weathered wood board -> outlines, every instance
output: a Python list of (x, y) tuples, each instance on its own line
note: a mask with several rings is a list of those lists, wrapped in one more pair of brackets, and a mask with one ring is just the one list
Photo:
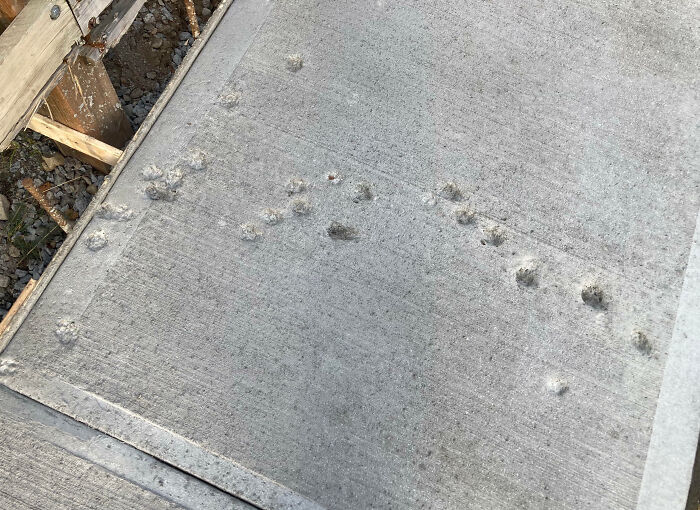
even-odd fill
[[(19, 129), (24, 126), (17, 126), (35, 103), (35, 99), (71, 51), (72, 47), (79, 42), (81, 32), (65, 0), (31, 0), (0, 36), (0, 150), (4, 150)], [(55, 6), (60, 7), (60, 13), (56, 19), (51, 18), (51, 9)]]

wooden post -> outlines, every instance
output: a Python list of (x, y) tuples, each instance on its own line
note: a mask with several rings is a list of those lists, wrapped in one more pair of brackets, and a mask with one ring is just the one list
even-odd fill
[(0, 0), (0, 31), (7, 27), (10, 23), (17, 15), (25, 4), (26, 2), (23, 0)]
[[(128, 119), (122, 109), (119, 99), (102, 62), (90, 63), (80, 56), (45, 100), (48, 106), (40, 109), (42, 114), (62, 124), (119, 149), (123, 148), (133, 135)], [(59, 143), (62, 154), (75, 157), (101, 171), (108, 172), (111, 167), (103, 162)]]
[[(117, 148), (123, 148), (133, 134), (127, 117), (122, 109), (117, 94), (112, 85), (102, 62), (89, 63), (85, 58), (78, 58), (70, 67), (46, 99), (46, 105), (40, 109), (43, 114), (62, 124)], [(103, 172), (108, 172), (111, 167), (103, 162), (65, 146), (58, 146), (65, 155), (73, 156)], [(0, 0), (0, 16), (11, 21), (29, 0)]]

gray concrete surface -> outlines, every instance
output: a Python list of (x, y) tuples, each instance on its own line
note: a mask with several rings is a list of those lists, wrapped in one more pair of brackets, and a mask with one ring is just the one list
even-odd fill
[(0, 429), (2, 433), (0, 444), (0, 508), (16, 510), (33, 508), (50, 509), (105, 508), (131, 510), (135, 508), (154, 509), (194, 508), (252, 510), (251, 506), (173, 468), (113, 438), (98, 432), (55, 411), (3, 387), (0, 391)]
[[(264, 508), (634, 508), (637, 503), (700, 202), (697, 148), (697, 6), (689, 2), (622, 4), (539, 2), (364, 2), (293, 0), (278, 2), (236, 1), (105, 200), (129, 214), (102, 213), (91, 221), (0, 358), (17, 368), (0, 378), (4, 385), (238, 497)], [(86, 239), (101, 230), (109, 242), (99, 251), (88, 250)], [(145, 181), (143, 171), (152, 164), (164, 172), (162, 181)], [(684, 410), (697, 419), (697, 399)], [(687, 454), (674, 461), (693, 467)]]

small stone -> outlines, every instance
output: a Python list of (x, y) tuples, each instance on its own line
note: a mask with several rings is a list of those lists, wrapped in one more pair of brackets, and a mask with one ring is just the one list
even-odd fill
[(163, 45), (163, 39), (159, 37), (156, 37), (152, 40), (151, 45), (153, 49), (158, 49), (162, 47)]
[(0, 288), (2, 288), (4, 289), (8, 287), (10, 283), (10, 278), (6, 275), (0, 275)]
[(192, 35), (188, 32), (180, 32), (179, 35), (179, 39), (182, 41), (187, 41), (191, 36)]
[(207, 17), (211, 16), (211, 10), (205, 7), (203, 7), (201, 13), (202, 11), (202, 16), (206, 18)]
[(138, 99), (143, 96), (143, 90), (139, 88), (135, 88), (135, 89), (131, 91), (131, 98), (134, 99)]
[(651, 342), (644, 332), (640, 330), (636, 329), (631, 332), (631, 341), (633, 346), (639, 351), (644, 354), (648, 356), (652, 353), (652, 346)]
[(177, 53), (172, 56), (172, 60), (175, 65), (180, 65), (182, 61), (182, 59), (181, 55)]
[(155, 72), (151, 71), (150, 71), (145, 74), (145, 77), (150, 80), (155, 80), (157, 76)]
[(20, 250), (15, 246), (14, 245), (10, 245), (8, 249), (8, 254), (13, 258), (18, 258), (22, 255), (21, 254)]
[(89, 194), (94, 195), (97, 193), (98, 189), (97, 185), (91, 184), (86, 187), (86, 190)]
[(286, 57), (287, 70), (294, 72), (300, 71), (303, 66), (303, 57), (299, 54), (291, 54)]
[(73, 221), (77, 220), (79, 216), (78, 212), (71, 208), (67, 208), (64, 212), (64, 214), (66, 218), (72, 221)]
[(10, 203), (6, 196), (0, 193), (0, 221), (7, 221), (10, 216)]
[(240, 235), (241, 239), (247, 241), (254, 241), (258, 239), (262, 236), (262, 232), (253, 224), (247, 223), (249, 224), (243, 224), (239, 226), (241, 230)]
[(143, 19), (144, 23), (148, 24), (151, 23), (151, 24), (155, 23), (155, 18), (153, 14), (149, 12), (149, 13), (146, 14)]
[(108, 241), (107, 237), (104, 231), (96, 231), (87, 236), (86, 241), (86, 246), (92, 251), (99, 251), (107, 245)]
[(63, 155), (57, 152), (56, 152), (48, 156), (42, 156), (43, 163), (42, 164), (42, 168), (46, 171), (53, 171), (57, 166), (61, 166), (65, 164), (65, 159)]
[(337, 185), (341, 183), (343, 181), (343, 177), (340, 173), (336, 172), (331, 172), (327, 174), (327, 179), (329, 183)]

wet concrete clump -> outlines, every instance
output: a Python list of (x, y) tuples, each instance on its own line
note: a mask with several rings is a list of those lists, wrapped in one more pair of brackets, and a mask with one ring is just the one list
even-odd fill
[(355, 188), (355, 194), (352, 200), (357, 203), (359, 202), (372, 200), (374, 197), (374, 193), (371, 184), (364, 182), (359, 182)]
[(263, 234), (254, 224), (248, 223), (240, 225), (240, 238), (245, 241), (255, 241), (262, 237)]
[(293, 213), (297, 215), (306, 215), (310, 213), (312, 209), (312, 205), (308, 198), (304, 197), (300, 197), (295, 199), (291, 201), (290, 207)]
[(476, 213), (468, 207), (464, 206), (462, 207), (457, 207), (454, 211), (454, 216), (457, 223), (462, 225), (473, 224), (476, 217)]
[(89, 250), (94, 251), (99, 251), (107, 245), (108, 241), (105, 231), (96, 231), (88, 235), (86, 239), (86, 245)]
[(57, 323), (57, 327), (55, 331), (55, 335), (61, 344), (66, 345), (73, 343), (78, 339), (79, 335), (79, 329), (77, 324), (73, 321), (66, 319), (60, 319)]
[(200, 151), (196, 150), (191, 150), (188, 155), (186, 159), (186, 164), (192, 169), (196, 171), (200, 171), (205, 169), (206, 165), (206, 159), (204, 153)]
[(149, 181), (161, 179), (163, 175), (163, 171), (159, 168), (154, 165), (150, 165), (142, 170), (142, 175), (145, 180)]
[(283, 213), (277, 209), (267, 208), (262, 211), (261, 215), (264, 222), (269, 225), (275, 225), (280, 223), (283, 219)]
[(581, 291), (581, 298), (584, 303), (589, 306), (595, 309), (601, 309), (601, 310), (606, 308), (606, 299), (603, 291), (598, 285), (594, 284), (588, 284), (583, 287)]
[(567, 392), (569, 388), (568, 382), (560, 377), (551, 377), (547, 382), (546, 387), (549, 392), (555, 395), (560, 396)]
[(526, 287), (533, 287), (537, 285), (537, 272), (535, 267), (524, 266), (517, 269), (515, 273), (515, 279), (518, 285)]
[(347, 226), (340, 223), (336, 221), (332, 221), (330, 225), (326, 230), (329, 237), (335, 240), (351, 240), (356, 239), (358, 235), (358, 231), (353, 227)]
[(239, 91), (233, 91), (228, 93), (222, 94), (219, 98), (219, 103), (226, 108), (231, 109), (238, 105), (242, 97), (242, 93)]
[(101, 205), (96, 214), (99, 218), (117, 221), (128, 221), (133, 215), (133, 211), (125, 204), (115, 205), (106, 203)]
[(20, 365), (16, 361), (9, 359), (4, 359), (0, 361), (0, 377), (13, 375), (18, 369)]
[(497, 225), (492, 226), (488, 227), (483, 230), (484, 238), (480, 241), (484, 245), (489, 245), (498, 247), (504, 243), (506, 239), (506, 233), (501, 227)]
[(631, 334), (631, 341), (633, 346), (640, 352), (648, 356), (652, 353), (652, 343), (644, 332), (638, 329), (634, 329)]
[(452, 182), (448, 182), (443, 184), (438, 193), (442, 198), (453, 201), (457, 201), (461, 200), (462, 196), (462, 191), (456, 183)]
[(301, 193), (308, 189), (308, 183), (300, 178), (293, 178), (287, 184), (285, 188), (288, 195), (292, 196), (290, 195)]
[(286, 66), (288, 70), (292, 72), (296, 72), (302, 69), (304, 63), (303, 59), (301, 55), (297, 53), (291, 54), (286, 57)]
[(147, 186), (145, 190), (146, 195), (149, 199), (154, 200), (160, 200), (169, 202), (174, 200), (176, 192), (168, 188), (166, 184), (158, 182), (159, 183), (152, 183)]
[(183, 172), (179, 169), (175, 168), (170, 170), (165, 177), (165, 183), (168, 188), (172, 190), (179, 188), (182, 184), (183, 176)]

